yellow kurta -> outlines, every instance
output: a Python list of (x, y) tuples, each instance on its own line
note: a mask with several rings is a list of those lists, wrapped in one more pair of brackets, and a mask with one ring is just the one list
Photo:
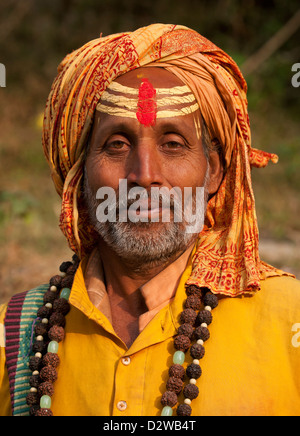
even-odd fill
[[(192, 415), (300, 415), (300, 333), (300, 282), (290, 277), (273, 277), (261, 282), (262, 290), (252, 297), (221, 298), (218, 306), (213, 312), (213, 321), (209, 328), (211, 337), (205, 344), (205, 355), (200, 362), (203, 373), (197, 383), (200, 392), (198, 398), (192, 401)], [(82, 415), (147, 416), (160, 415), (161, 410), (160, 399), (164, 391), (174, 351), (172, 339), (179, 325), (178, 319), (185, 296), (184, 285), (191, 272), (190, 264), (183, 275), (174, 300), (157, 314), (142, 331), (129, 349), (116, 335), (110, 322), (89, 300), (81, 268), (77, 271), (70, 298), (71, 310), (67, 316), (66, 337), (59, 347), (60, 364), (52, 402), (53, 415)], [(9, 395), (3, 339), (0, 339), (0, 415), (10, 415)], [(2, 324), (6, 308), (2, 307), (0, 322)], [(193, 360), (187, 355), (185, 366)]]

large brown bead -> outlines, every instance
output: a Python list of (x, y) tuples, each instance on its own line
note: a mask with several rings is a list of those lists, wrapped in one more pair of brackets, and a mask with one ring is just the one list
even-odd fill
[(202, 359), (205, 353), (205, 350), (203, 346), (199, 344), (193, 344), (191, 348), (190, 349), (190, 355), (195, 359)]
[(67, 315), (70, 310), (70, 305), (66, 299), (64, 298), (60, 298), (56, 300), (53, 305), (53, 310), (56, 312), (62, 313), (63, 315)]
[(71, 289), (74, 279), (74, 276), (72, 275), (68, 275), (63, 278), (62, 279), (61, 284), (61, 288), (69, 288)]
[(29, 383), (31, 387), (38, 388), (40, 381), (39, 375), (32, 375), (29, 380)]
[(173, 364), (169, 369), (169, 376), (172, 377), (179, 378), (183, 380), (185, 377), (185, 371), (183, 367), (179, 364)]
[(180, 320), (181, 324), (187, 323), (193, 325), (195, 322), (197, 315), (196, 311), (192, 309), (186, 309), (182, 311), (180, 315)]
[(187, 376), (191, 379), (192, 378), (197, 379), (201, 376), (202, 372), (200, 365), (192, 363), (193, 364), (188, 365), (187, 369), (186, 367), (186, 372)]
[(194, 285), (190, 285), (186, 290), (186, 294), (189, 296), (190, 295), (195, 295), (199, 297), (200, 299), (202, 295), (202, 291), (201, 288), (198, 287)]
[(178, 334), (180, 335), (184, 335), (191, 339), (193, 335), (194, 329), (192, 325), (187, 323), (183, 323), (178, 329)]
[(208, 340), (210, 338), (210, 334), (209, 330), (205, 327), (203, 327), (199, 326), (198, 328), (197, 326), (194, 332), (194, 335), (196, 339), (196, 340), (200, 339), (204, 341), (204, 342)]
[(192, 411), (191, 407), (189, 405), (185, 404), (180, 404), (177, 409), (177, 415), (180, 416), (190, 416)]
[(70, 266), (73, 266), (73, 263), (70, 261), (65, 261), (67, 262), (62, 262), (62, 263), (59, 268), (60, 271), (63, 272), (67, 272), (67, 271)]
[(37, 312), (37, 317), (42, 319), (45, 318), (49, 318), (49, 316), (50, 316), (52, 312), (52, 308), (49, 308), (45, 306), (43, 306), (39, 308)]
[(39, 402), (39, 396), (37, 392), (29, 392), (26, 397), (26, 402), (28, 406), (33, 406), (38, 404)]
[(56, 325), (64, 327), (65, 325), (65, 318), (63, 314), (58, 312), (54, 312), (51, 316), (49, 320), (50, 327), (51, 326)]
[(56, 286), (58, 290), (61, 288), (61, 284), (62, 278), (60, 275), (56, 275), (51, 278), (49, 283), (50, 287), (52, 286)]
[(178, 395), (181, 391), (183, 387), (183, 382), (180, 378), (170, 377), (167, 382), (166, 386), (168, 391), (173, 391)]
[(176, 350), (179, 350), (184, 352), (185, 353), (189, 348), (191, 343), (189, 338), (187, 336), (183, 335), (177, 335), (174, 340), (174, 346)]
[(203, 323), (206, 323), (207, 325), (211, 324), (213, 318), (211, 312), (207, 310), (203, 310), (199, 312), (197, 318), (197, 324), (200, 325)]
[(185, 304), (185, 308), (190, 308), (194, 310), (199, 310), (201, 306), (201, 300), (198, 296), (194, 295), (189, 295), (191, 296), (188, 296), (186, 301)]
[(60, 362), (59, 356), (55, 353), (47, 352), (49, 353), (46, 353), (42, 360), (43, 365), (46, 366), (48, 365), (53, 367), (56, 368), (57, 368)]
[(52, 383), (48, 381), (41, 383), (38, 388), (38, 393), (40, 396), (47, 395), (51, 397), (54, 393), (54, 388)]
[(214, 294), (210, 292), (207, 292), (204, 297), (203, 299), (203, 303), (205, 306), (209, 306), (213, 309), (217, 307), (218, 305), (218, 297)]
[(183, 395), (187, 398), (191, 400), (196, 399), (199, 394), (199, 388), (194, 384), (189, 384), (185, 386), (183, 390)]
[(29, 367), (31, 371), (39, 370), (41, 363), (41, 358), (35, 356), (31, 356), (29, 360)]
[(63, 340), (65, 335), (64, 328), (60, 326), (56, 325), (55, 325), (51, 327), (48, 333), (49, 338), (53, 341), (60, 342)]
[(57, 374), (56, 370), (52, 366), (48, 365), (44, 367), (43, 367), (40, 372), (40, 378), (44, 381), (48, 381), (53, 383), (55, 382), (57, 378)]
[(40, 322), (36, 324), (34, 328), (35, 335), (37, 336), (41, 335), (44, 336), (47, 332), (48, 331), (47, 324), (41, 323), (43, 322)]
[(44, 303), (45, 304), (49, 303), (53, 304), (53, 303), (57, 297), (57, 296), (56, 292), (55, 292), (48, 290), (44, 295), (43, 299)]
[(176, 393), (173, 391), (166, 391), (163, 395), (161, 399), (161, 403), (163, 406), (167, 406), (174, 407), (176, 404), (178, 400)]

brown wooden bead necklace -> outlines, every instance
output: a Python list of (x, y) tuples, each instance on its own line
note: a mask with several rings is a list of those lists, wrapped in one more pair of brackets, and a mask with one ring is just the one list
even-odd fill
[[(65, 334), (64, 329), (67, 315), (70, 309), (68, 299), (76, 271), (80, 261), (78, 257), (74, 255), (71, 262), (63, 262), (60, 267), (60, 273), (50, 279), (48, 291), (43, 296), (43, 306), (39, 308), (34, 329), (35, 339), (32, 346), (33, 355), (29, 361), (29, 367), (32, 372), (29, 382), (30, 390), (26, 398), (26, 402), (30, 407), (30, 416), (53, 416), (51, 408), (51, 398), (54, 393), (54, 384), (57, 378), (57, 368), (61, 362), (57, 353), (59, 344), (63, 341)], [(177, 416), (190, 416), (192, 412), (191, 402), (199, 396), (199, 390), (196, 383), (202, 372), (199, 362), (205, 354), (204, 343), (210, 336), (208, 328), (212, 321), (211, 311), (218, 305), (218, 297), (205, 288), (201, 288), (193, 285), (186, 288), (187, 297), (184, 304), (184, 309), (180, 315), (180, 326), (174, 340), (174, 348), (173, 363), (169, 370), (169, 376), (166, 386), (166, 390), (161, 399), (162, 408), (161, 416), (172, 416), (174, 409), (178, 402), (178, 396), (182, 391), (185, 398), (183, 404), (178, 405), (176, 410)], [(183, 365), (188, 350), (194, 361), (184, 369)], [(185, 376), (190, 380), (184, 387)], [(196, 343), (192, 344), (193, 339)]]
[(79, 259), (75, 254), (70, 262), (63, 262), (60, 267), (60, 273), (51, 278), (49, 283), (49, 287), (43, 298), (43, 306), (38, 309), (36, 322), (34, 328), (35, 340), (32, 346), (32, 350), (34, 354), (29, 361), (29, 367), (32, 372), (29, 382), (31, 387), (26, 399), (27, 404), (30, 406), (30, 416), (53, 416), (51, 408), (51, 398), (54, 392), (54, 383), (57, 378), (57, 368), (60, 362), (58, 354), (58, 345), (64, 338), (65, 334), (64, 329), (66, 320), (65, 318), (70, 309), (68, 299), (73, 282), (75, 274), (79, 264)]

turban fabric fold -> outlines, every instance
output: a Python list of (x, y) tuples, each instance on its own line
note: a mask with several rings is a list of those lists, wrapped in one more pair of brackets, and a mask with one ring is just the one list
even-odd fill
[(107, 86), (117, 77), (133, 69), (141, 67), (162, 67), (179, 77), (194, 93), (211, 138), (217, 138), (222, 147), (226, 166), (226, 173), (218, 192), (209, 200), (205, 225), (198, 238), (196, 252), (194, 256), (192, 273), (187, 283), (209, 288), (212, 292), (230, 296), (252, 293), (260, 289), (260, 281), (265, 277), (286, 274), (260, 260), (257, 221), (251, 179), (251, 166), (264, 167), (270, 160), (277, 163), (277, 156), (252, 148), (246, 96), (247, 85), (235, 62), (223, 51), (198, 33), (183, 26), (154, 24), (133, 32), (121, 33), (95, 39), (70, 54), (61, 62), (46, 105), (44, 120), (43, 137), (44, 152), (49, 163), (53, 180), (58, 193), (62, 198), (60, 226), (72, 250), (82, 257), (88, 254), (95, 244), (96, 236), (93, 229), (89, 225), (83, 204), (82, 191), (83, 168), (86, 148), (97, 104)]

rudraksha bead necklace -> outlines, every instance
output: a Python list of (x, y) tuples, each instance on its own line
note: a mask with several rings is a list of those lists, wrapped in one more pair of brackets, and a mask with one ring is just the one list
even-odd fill
[[(35, 338), (32, 348), (34, 355), (30, 357), (29, 364), (32, 374), (29, 381), (30, 390), (25, 400), (30, 407), (30, 416), (53, 416), (51, 408), (51, 398), (54, 393), (54, 384), (57, 378), (57, 368), (60, 362), (58, 354), (59, 343), (63, 341), (65, 334), (64, 328), (66, 322), (65, 318), (71, 308), (68, 301), (75, 274), (79, 264), (79, 259), (75, 254), (70, 262), (63, 262), (60, 267), (60, 273), (50, 279), (49, 287), (43, 298), (43, 306), (39, 308), (34, 328)], [(184, 309), (180, 315), (180, 326), (174, 340), (174, 346), (173, 363), (169, 370), (169, 376), (166, 386), (166, 391), (162, 396), (161, 401), (162, 407), (161, 416), (172, 416), (174, 409), (178, 402), (178, 397), (182, 390), (185, 399), (184, 403), (179, 405), (176, 410), (178, 416), (190, 416), (192, 412), (191, 402), (199, 396), (199, 389), (196, 384), (202, 372), (199, 362), (205, 354), (204, 343), (210, 336), (208, 326), (213, 321), (211, 312), (218, 304), (218, 297), (208, 290), (193, 285), (186, 288), (187, 299), (184, 304)], [(183, 366), (188, 349), (193, 361), (185, 370)], [(184, 386), (184, 380), (186, 375), (190, 382)], [(197, 341), (192, 345), (193, 340)]]
[(57, 368), (60, 362), (58, 351), (59, 343), (63, 341), (65, 334), (64, 328), (66, 322), (65, 318), (70, 309), (68, 301), (75, 274), (79, 264), (79, 258), (75, 254), (71, 262), (63, 262), (60, 267), (60, 272), (49, 280), (49, 287), (43, 298), (43, 306), (39, 308), (35, 325), (34, 326), (35, 340), (32, 347), (34, 354), (29, 361), (29, 367), (33, 373), (29, 381), (31, 388), (25, 400), (30, 407), (30, 415), (35, 416), (53, 416), (51, 408), (51, 398), (54, 393), (54, 383), (57, 378)]
[[(169, 370), (169, 378), (166, 384), (166, 390), (161, 399), (162, 408), (161, 416), (173, 416), (173, 408), (178, 404), (178, 395), (183, 391), (184, 398), (184, 403), (179, 405), (176, 411), (178, 416), (190, 416), (192, 412), (191, 402), (199, 396), (199, 389), (196, 384), (202, 372), (199, 362), (203, 357), (205, 353), (204, 342), (208, 340), (210, 336), (208, 326), (212, 321), (212, 316), (211, 312), (218, 304), (218, 297), (206, 289), (201, 289), (193, 285), (186, 288), (187, 299), (184, 304), (185, 309), (180, 313), (180, 326), (177, 334), (174, 339), (174, 347), (176, 351), (173, 355), (173, 364)], [(188, 349), (193, 361), (185, 370), (183, 366)], [(184, 387), (184, 379), (186, 375), (190, 382)], [(192, 340), (196, 341), (192, 346)]]

